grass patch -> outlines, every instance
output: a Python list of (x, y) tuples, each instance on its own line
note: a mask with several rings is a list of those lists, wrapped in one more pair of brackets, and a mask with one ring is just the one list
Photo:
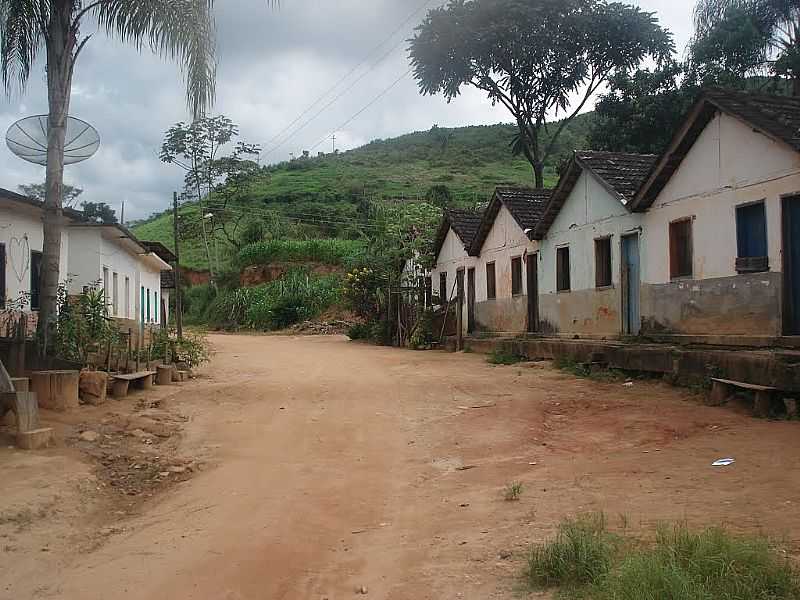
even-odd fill
[(494, 365), (513, 365), (518, 364), (528, 359), (510, 350), (502, 348), (497, 348), (487, 357), (487, 362)]
[(523, 491), (523, 486), (521, 482), (510, 482), (504, 489), (504, 499), (509, 502), (514, 501), (519, 501)]
[(584, 363), (580, 363), (569, 357), (559, 357), (554, 361), (555, 367), (576, 377), (590, 379), (595, 381), (608, 382), (617, 382), (624, 381), (630, 377), (624, 372), (618, 369), (611, 369), (607, 368), (594, 370), (589, 366)]
[(750, 600), (800, 600), (800, 581), (797, 570), (764, 537), (736, 536), (716, 527), (693, 532), (684, 524), (658, 527), (655, 542), (647, 543), (609, 533), (603, 515), (593, 515), (563, 522), (554, 540), (531, 548), (525, 578), (530, 589), (558, 588), (558, 597), (575, 599), (612, 600)]

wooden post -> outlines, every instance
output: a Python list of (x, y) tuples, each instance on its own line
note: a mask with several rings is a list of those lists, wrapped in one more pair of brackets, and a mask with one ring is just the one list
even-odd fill
[(173, 217), (174, 253), (176, 258), (174, 266), (174, 270), (175, 292), (176, 296), (175, 303), (176, 309), (175, 313), (177, 334), (179, 340), (183, 340), (182, 303), (180, 267), (179, 233), (178, 218), (178, 194), (174, 191), (173, 206)]

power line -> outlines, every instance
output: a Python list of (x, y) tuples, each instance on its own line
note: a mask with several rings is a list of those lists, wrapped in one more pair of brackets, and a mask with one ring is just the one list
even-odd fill
[[(371, 100), (367, 105), (357, 112), (340, 126), (333, 130), (332, 134), (344, 128), (376, 103), (395, 87), (407, 76), (412, 72), (410, 68), (391, 84)], [(330, 133), (323, 138), (318, 143), (311, 147), (310, 151), (312, 152), (328, 139), (331, 135)]]
[[(266, 145), (271, 145), (288, 131), (321, 102), (341, 84), (345, 81), (360, 68), (369, 61), (370, 57), (374, 54), (407, 25), (418, 13), (429, 5), (434, 0), (425, 0), (422, 4), (415, 9), (394, 31), (381, 42), (371, 49), (358, 64), (349, 71), (332, 86), (328, 89), (303, 111), (288, 125), (266, 143)], [(278, 147), (284, 143), (283, 141)]]

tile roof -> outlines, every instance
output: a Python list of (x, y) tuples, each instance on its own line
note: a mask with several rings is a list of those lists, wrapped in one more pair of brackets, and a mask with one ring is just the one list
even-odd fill
[(676, 133), (668, 149), (659, 160), (648, 178), (636, 195), (632, 203), (632, 210), (645, 210), (650, 207), (658, 195), (680, 166), (683, 160), (705, 128), (718, 112), (726, 113), (748, 124), (751, 128), (776, 141), (784, 143), (794, 150), (800, 152), (800, 98), (762, 94), (744, 91), (711, 88), (704, 91), (687, 115), (682, 126)]
[(456, 209), (448, 209), (445, 212), (435, 240), (434, 256), (438, 258), (447, 235), (448, 231), (452, 228), (461, 241), (465, 249), (468, 250), (477, 232), (483, 216), (483, 211), (466, 210)]
[(621, 197), (626, 203), (632, 199), (650, 173), (658, 158), (656, 155), (633, 154), (627, 153), (597, 152), (592, 151), (588, 152), (578, 152), (576, 156), (580, 164), (591, 171)]
[(588, 151), (576, 152), (562, 176), (534, 232), (534, 239), (542, 240), (562, 208), (584, 170), (591, 172), (610, 194), (616, 197), (627, 206), (648, 177), (658, 159), (655, 155)]
[(522, 230), (527, 232), (528, 237), (532, 238), (533, 233), (547, 205), (553, 190), (524, 187), (512, 187), (502, 186), (497, 188), (480, 224), (478, 231), (469, 250), (469, 255), (478, 256), (499, 212), (501, 206), (505, 206), (512, 215)]

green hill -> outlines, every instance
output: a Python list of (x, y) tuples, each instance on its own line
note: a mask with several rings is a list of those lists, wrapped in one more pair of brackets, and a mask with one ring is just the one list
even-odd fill
[[(353, 225), (360, 220), (360, 209), (366, 200), (403, 200), (424, 199), (432, 186), (446, 186), (455, 205), (468, 206), (487, 201), (497, 185), (532, 185), (532, 169), (524, 158), (511, 156), (510, 145), (516, 131), (514, 125), (500, 124), (489, 126), (473, 126), (450, 129), (435, 127), (429, 131), (412, 133), (388, 140), (376, 140), (362, 147), (340, 154), (301, 158), (269, 167), (269, 183), (255, 186), (238, 200), (234, 209), (251, 218), (264, 218), (275, 213), (285, 215), (301, 226), (305, 237), (358, 237)], [(548, 185), (554, 185), (557, 179), (557, 167), (573, 150), (584, 148), (593, 112), (579, 117), (565, 129), (547, 166), (546, 177)], [(134, 233), (142, 239), (160, 241), (172, 247), (172, 214), (168, 212), (133, 226)], [(208, 268), (200, 240), (188, 240), (182, 247), (182, 264), (195, 269)], [(190, 204), (181, 208), (182, 214), (197, 216), (197, 206)], [(231, 253), (220, 247), (220, 253), (226, 255)]]

